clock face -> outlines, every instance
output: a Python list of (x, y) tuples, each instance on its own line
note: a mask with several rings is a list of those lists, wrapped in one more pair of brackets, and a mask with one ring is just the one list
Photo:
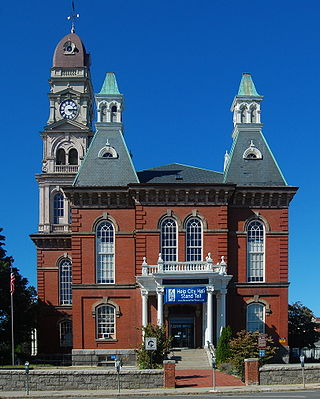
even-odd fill
[(74, 101), (70, 99), (63, 101), (60, 105), (60, 114), (61, 114), (63, 118), (70, 119), (74, 119), (76, 116), (78, 112), (78, 107), (75, 101)]

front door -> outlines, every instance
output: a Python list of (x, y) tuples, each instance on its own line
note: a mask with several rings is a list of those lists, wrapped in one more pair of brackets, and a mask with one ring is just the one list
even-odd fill
[(172, 338), (172, 342), (171, 346), (174, 348), (194, 348), (194, 318), (187, 318), (185, 319), (170, 319), (170, 335)]

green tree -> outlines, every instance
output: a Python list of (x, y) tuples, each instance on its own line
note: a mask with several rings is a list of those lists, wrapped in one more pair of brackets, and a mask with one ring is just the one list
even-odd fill
[(260, 359), (260, 364), (264, 364), (273, 357), (277, 349), (274, 345), (272, 338), (270, 336), (266, 336), (267, 345), (265, 349), (265, 356), (260, 358), (259, 355), (258, 340), (260, 333), (258, 332), (250, 332), (243, 330), (238, 332), (236, 337), (231, 340), (230, 344), (231, 362), (233, 363), (238, 374), (244, 380), (244, 359), (249, 358), (258, 358)]
[(154, 351), (150, 350), (146, 350), (144, 342), (142, 343), (140, 347), (137, 351), (137, 361), (140, 369), (162, 368), (163, 362), (170, 350), (171, 339), (166, 336), (166, 332), (164, 327), (156, 326), (149, 324), (142, 329), (145, 338), (149, 337), (153, 337), (157, 339), (157, 349)]
[(230, 357), (231, 353), (230, 352), (230, 348), (229, 343), (232, 337), (232, 331), (229, 325), (228, 327), (223, 328), (219, 339), (218, 342), (216, 350), (216, 362), (218, 366), (222, 363), (226, 362)]
[[(11, 356), (11, 306), (10, 283), (10, 277), (11, 269), (15, 277), (15, 290), (13, 294), (14, 324), (14, 334), (15, 352), (19, 353), (23, 352), (25, 346), (30, 343), (30, 336), (31, 330), (34, 325), (34, 313), (32, 307), (35, 301), (36, 293), (34, 287), (28, 285), (28, 280), (21, 275), (16, 267), (13, 267), (13, 258), (10, 256), (6, 256), (6, 251), (4, 247), (5, 236), (0, 235), (0, 320), (0, 363), (5, 363), (10, 362)], [(1, 233), (3, 228), (0, 228)]]
[(315, 342), (320, 339), (320, 333), (315, 330), (316, 324), (314, 321), (314, 314), (309, 308), (305, 306), (300, 302), (296, 302), (291, 305), (289, 303), (288, 314), (288, 332), (289, 346), (293, 348), (313, 347)]

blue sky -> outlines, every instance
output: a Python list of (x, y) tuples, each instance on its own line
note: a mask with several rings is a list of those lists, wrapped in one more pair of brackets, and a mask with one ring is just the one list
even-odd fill
[[(300, 188), (290, 208), (290, 301), (300, 300), (320, 317), (320, 304), (317, 293), (320, 277), (320, 263), (316, 252), (320, 244), (318, 234), (309, 227), (320, 225), (318, 173), (320, 78), (320, 26), (319, 22), (320, 6), (317, 1), (259, 1), (243, 2), (231, 0), (121, 0), (117, 1), (93, 0), (75, 0), (80, 17), (75, 28), (92, 56), (92, 74), (95, 91), (99, 91), (106, 71), (115, 71), (121, 92), (125, 95), (125, 137), (137, 170), (174, 162), (222, 171), (224, 153), (231, 148), (232, 117), (230, 106), (234, 96), (237, 92), (242, 72), (251, 72), (258, 92), (263, 95), (262, 114), (265, 136), (289, 184)], [(2, 185), (0, 225), (6, 238), (6, 249), (15, 259), (15, 264), (32, 284), (36, 285), (36, 250), (28, 235), (37, 231), (38, 215), (38, 189), (33, 175), (41, 171), (42, 145), (39, 133), (45, 125), (48, 115), (48, 81), (54, 47), (71, 28), (66, 18), (71, 12), (71, 0), (57, 0), (53, 3), (39, 0), (19, 1), (13, 2), (1, 2), (0, 9), (2, 47), (0, 113), (2, 143), (0, 153)]]

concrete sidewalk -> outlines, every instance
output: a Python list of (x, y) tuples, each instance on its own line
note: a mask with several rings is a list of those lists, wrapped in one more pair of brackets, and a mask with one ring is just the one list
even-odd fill
[(168, 395), (193, 395), (209, 393), (213, 395), (226, 393), (227, 394), (252, 393), (259, 392), (272, 392), (291, 391), (314, 390), (320, 389), (320, 383), (315, 384), (306, 384), (305, 389), (302, 384), (296, 385), (277, 385), (239, 386), (234, 386), (216, 387), (214, 393), (211, 387), (184, 388), (174, 388), (148, 389), (123, 389), (119, 394), (117, 390), (83, 390), (79, 391), (75, 390), (69, 391), (31, 391), (27, 397), (25, 391), (12, 391), (0, 392), (0, 399), (9, 398), (24, 398), (28, 397), (33, 398), (72, 397), (99, 397), (122, 396), (145, 396)]

